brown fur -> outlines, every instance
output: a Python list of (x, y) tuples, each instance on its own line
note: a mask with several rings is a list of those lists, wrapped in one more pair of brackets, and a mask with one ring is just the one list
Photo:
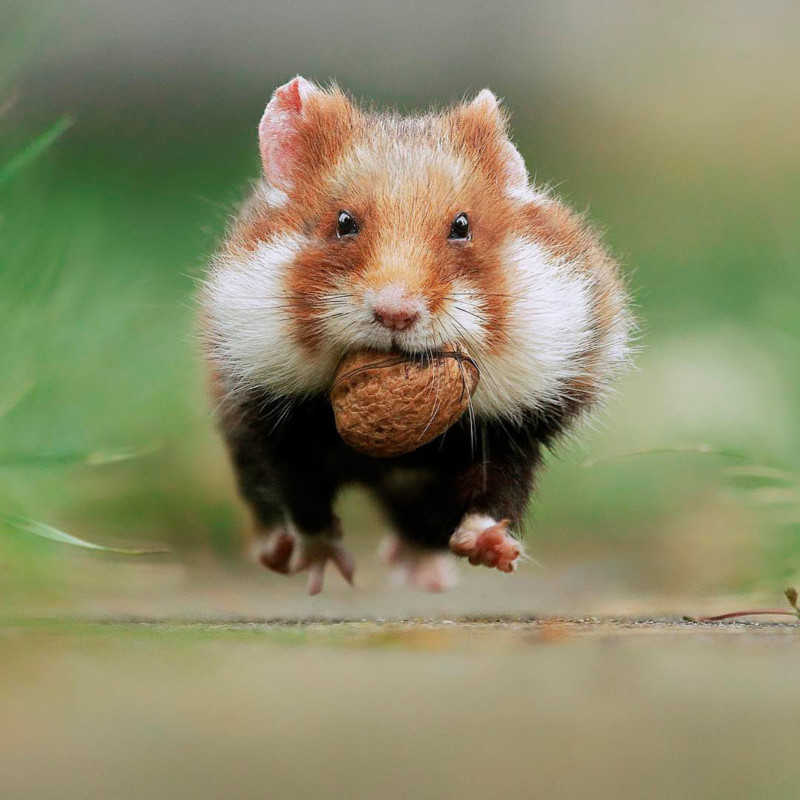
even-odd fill
[[(258, 530), (283, 536), (284, 551), (261, 551), (262, 563), (277, 571), (289, 571), (292, 548), (301, 542), (289, 529), (316, 542), (338, 539), (338, 524), (331, 509), (338, 490), (348, 482), (358, 481), (374, 491), (402, 539), (416, 547), (442, 549), (466, 519), (506, 520), (519, 531), (542, 451), (601, 395), (624, 358), (628, 320), (625, 292), (615, 263), (590, 225), (579, 215), (529, 186), (524, 163), (509, 139), (506, 116), (490, 91), (481, 92), (472, 102), (413, 119), (363, 110), (335, 87), (325, 92), (297, 77), (276, 91), (258, 128), (265, 179), (241, 211), (211, 269), (203, 310), (210, 390), (238, 477)], [(439, 347), (437, 335), (462, 338), (484, 373), (475, 396), (476, 414), (463, 416), (444, 434), (409, 454), (378, 460), (354, 451), (337, 433), (328, 393), (340, 358), (363, 347), (399, 348), (412, 355)], [(451, 222), (461, 212), (468, 213), (471, 240), (449, 239)], [(337, 237), (337, 221), (344, 209), (357, 221), (357, 235)], [(409, 330), (386, 325), (386, 303), (391, 313), (415, 315)], [(414, 476), (413, 486), (397, 485), (397, 470)]]
[[(285, 204), (267, 203), (257, 191), (230, 232), (223, 252), (231, 256), (247, 253), (282, 232), (306, 235), (310, 242), (297, 257), (284, 286), (296, 341), (311, 355), (325, 351), (327, 344), (320, 318), (326, 298), (341, 291), (356, 299), (389, 284), (402, 284), (409, 293), (423, 295), (432, 315), (443, 309), (455, 281), (463, 282), (485, 299), (483, 311), (489, 352), (502, 353), (516, 346), (506, 335), (512, 303), (500, 251), (509, 234), (517, 234), (540, 243), (554, 258), (591, 277), (593, 341), (581, 358), (582, 373), (570, 380), (564, 392), (588, 405), (603, 388), (607, 378), (602, 352), (625, 310), (626, 296), (617, 268), (590, 224), (555, 200), (533, 195), (526, 202), (508, 189), (527, 181), (520, 158), (508, 140), (507, 118), (489, 93), (481, 93), (474, 102), (412, 120), (364, 111), (335, 87), (325, 92), (316, 91), (305, 100), (290, 154), (291, 187)], [(455, 245), (446, 238), (451, 220), (462, 210), (468, 210), (473, 240)], [(348, 242), (336, 239), (336, 220), (342, 208), (354, 215), (360, 226), (359, 235)]]

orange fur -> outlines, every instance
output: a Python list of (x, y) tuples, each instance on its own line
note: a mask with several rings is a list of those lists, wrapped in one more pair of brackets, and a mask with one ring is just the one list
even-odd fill
[[(294, 342), (313, 358), (329, 347), (325, 316), (342, 295), (356, 307), (370, 293), (391, 285), (424, 299), (433, 318), (446, 314), (455, 286), (468, 287), (478, 298), (487, 352), (501, 354), (527, 343), (510, 341), (506, 333), (516, 306), (501, 253), (510, 236), (519, 235), (540, 244), (555, 262), (586, 277), (591, 295), (593, 338), (578, 359), (579, 371), (566, 382), (563, 392), (589, 403), (607, 382), (605, 355), (610, 337), (627, 326), (626, 296), (616, 265), (589, 224), (559, 203), (528, 191), (524, 164), (508, 138), (506, 116), (491, 94), (483, 91), (474, 102), (414, 119), (365, 112), (337, 89), (316, 90), (302, 101), (292, 93), (286, 103), (292, 113), (291, 158), (285, 169), (289, 182), (285, 202), (275, 202), (257, 191), (229, 233), (220, 261), (241, 259), (278, 235), (294, 234), (308, 239), (283, 280), (281, 300), (288, 308)], [(469, 242), (448, 241), (449, 225), (462, 210), (468, 213), (473, 237)], [(339, 211), (348, 210), (358, 222), (359, 234), (348, 241), (335, 238)]]

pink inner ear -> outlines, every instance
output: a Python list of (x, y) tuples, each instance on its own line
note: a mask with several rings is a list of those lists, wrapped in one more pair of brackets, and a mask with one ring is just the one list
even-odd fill
[(299, 125), (302, 119), (303, 106), (308, 97), (316, 88), (308, 81), (299, 76), (277, 89), (267, 106), (259, 126), (259, 140), (264, 174), (270, 183), (279, 188), (289, 188), (291, 184), (291, 177), (299, 155)]
[(523, 158), (512, 142), (509, 141), (506, 146), (507, 163), (509, 179), (512, 184), (523, 186), (527, 186), (530, 180), (525, 163)]
[(298, 76), (291, 81), (276, 90), (275, 98), (279, 103), (282, 109), (288, 112), (300, 113), (302, 109), (302, 101), (300, 91), (300, 83), (305, 80)]

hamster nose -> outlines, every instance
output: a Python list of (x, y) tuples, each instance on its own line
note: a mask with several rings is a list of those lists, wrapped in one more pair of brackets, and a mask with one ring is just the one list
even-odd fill
[(409, 307), (396, 306), (392, 307), (385, 307), (379, 306), (374, 309), (374, 316), (375, 320), (385, 327), (391, 330), (404, 330), (414, 325), (419, 317), (418, 312)]

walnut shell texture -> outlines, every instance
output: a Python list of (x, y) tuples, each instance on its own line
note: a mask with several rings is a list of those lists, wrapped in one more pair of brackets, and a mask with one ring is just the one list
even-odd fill
[(344, 441), (354, 449), (374, 457), (391, 457), (410, 452), (433, 440), (454, 424), (468, 408), (470, 399), (478, 384), (479, 372), (474, 362), (462, 348), (451, 348), (430, 356), (412, 358), (406, 355), (368, 350), (353, 353), (342, 361), (330, 392), (338, 432)]

